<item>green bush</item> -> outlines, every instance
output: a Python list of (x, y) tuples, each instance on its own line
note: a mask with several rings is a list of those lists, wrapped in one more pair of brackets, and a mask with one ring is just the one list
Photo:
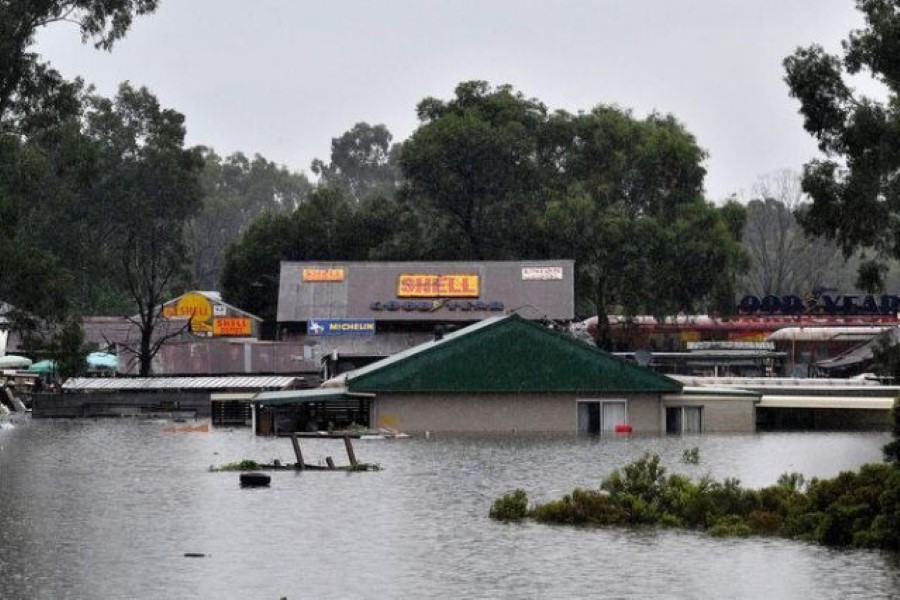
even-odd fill
[(707, 530), (711, 535), (737, 537), (752, 535), (776, 535), (834, 546), (849, 546), (900, 550), (900, 469), (884, 463), (863, 465), (857, 472), (843, 472), (831, 479), (813, 479), (809, 483), (798, 473), (783, 474), (775, 485), (758, 490), (744, 489), (736, 478), (717, 482), (706, 476), (695, 483), (683, 475), (666, 476), (657, 456), (648, 454), (612, 473), (602, 482), (600, 490), (577, 489), (557, 500), (538, 505), (529, 514), (525, 492), (520, 489), (497, 500), (491, 510), (491, 517), (500, 520), (519, 520), (530, 517), (539, 522), (572, 525), (654, 525), (690, 527)]
[(494, 501), (489, 513), (490, 518), (505, 522), (514, 522), (523, 520), (528, 516), (527, 501), (527, 495), (525, 491), (521, 489), (517, 489)]
[(709, 534), (716, 537), (748, 537), (752, 532), (750, 526), (738, 515), (727, 515), (716, 520), (708, 530)]
[(770, 511), (760, 510), (754, 510), (748, 516), (746, 522), (749, 528), (754, 534), (763, 535), (775, 535), (780, 531), (784, 522), (784, 518), (779, 513)]

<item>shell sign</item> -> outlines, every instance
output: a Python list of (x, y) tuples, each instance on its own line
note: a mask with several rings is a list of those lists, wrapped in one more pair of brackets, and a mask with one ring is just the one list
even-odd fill
[(345, 278), (345, 272), (343, 268), (303, 268), (301, 275), (302, 282), (308, 283), (315, 282), (342, 282)]
[(201, 294), (192, 292), (184, 295), (173, 304), (166, 305), (163, 310), (163, 316), (167, 318), (191, 318), (190, 327), (192, 332), (202, 332), (207, 333), (213, 331), (213, 306), (211, 301), (206, 297)]
[(478, 298), (480, 278), (478, 274), (401, 274), (398, 279), (397, 290), (396, 294), (398, 298)]
[(233, 317), (230, 318), (215, 318), (213, 325), (213, 334), (216, 336), (251, 336), (251, 318)]

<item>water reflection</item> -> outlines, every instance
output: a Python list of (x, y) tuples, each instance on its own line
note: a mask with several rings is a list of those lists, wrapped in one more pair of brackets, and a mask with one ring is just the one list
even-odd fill
[[(164, 423), (121, 421), (33, 421), (0, 433), (0, 598), (364, 598), (405, 597), (540, 598), (605, 597), (629, 598), (892, 597), (900, 587), (900, 565), (895, 557), (873, 552), (839, 551), (779, 539), (723, 540), (681, 531), (582, 530), (536, 525), (500, 525), (486, 518), (492, 499), (516, 487), (525, 487), (533, 501), (555, 498), (577, 486), (595, 487), (612, 469), (649, 451), (660, 453), (667, 468), (693, 476), (738, 477), (748, 486), (771, 485), (782, 472), (799, 471), (808, 476), (829, 476), (879, 458), (885, 434), (777, 434), (675, 438), (474, 437), (357, 441), (356, 454), (362, 461), (380, 463), (385, 469), (377, 473), (277, 472), (269, 489), (241, 490), (236, 473), (210, 473), (207, 467), (244, 459), (294, 461), (289, 440), (253, 438), (244, 430), (178, 434), (163, 432)], [(303, 439), (304, 455), (313, 463), (332, 455), (339, 464), (346, 461), (341, 441)], [(700, 463), (694, 466), (680, 461), (684, 449), (699, 447)], [(206, 553), (204, 558), (185, 558), (188, 552)]]

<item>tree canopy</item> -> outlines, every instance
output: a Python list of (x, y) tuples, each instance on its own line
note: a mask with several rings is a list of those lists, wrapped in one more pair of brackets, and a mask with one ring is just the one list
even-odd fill
[[(800, 221), (808, 232), (836, 240), (847, 255), (860, 248), (869, 249), (876, 255), (900, 257), (900, 182), (897, 176), (900, 165), (900, 4), (895, 0), (857, 0), (856, 5), (865, 18), (865, 27), (849, 32), (841, 55), (829, 54), (819, 45), (800, 48), (785, 59), (786, 80), (792, 96), (799, 100), (805, 129), (816, 138), (824, 157), (811, 160), (804, 168), (802, 188), (813, 200), (800, 214)], [(884, 85), (886, 97), (882, 102), (859, 94), (851, 87), (850, 78), (857, 75), (869, 75)], [(865, 263), (869, 280), (860, 283), (871, 290), (882, 286), (881, 269), (877, 264)]]
[[(274, 282), (280, 260), (511, 260), (573, 258), (576, 264), (576, 292), (581, 316), (611, 312), (663, 314), (702, 309), (728, 311), (733, 304), (735, 274), (744, 262), (739, 243), (744, 213), (738, 206), (717, 208), (703, 198), (704, 152), (674, 116), (653, 114), (641, 119), (615, 106), (599, 106), (585, 113), (550, 112), (544, 104), (505, 85), (494, 87), (483, 81), (461, 82), (450, 100), (426, 98), (416, 107), (420, 124), (409, 138), (394, 148), (384, 127), (360, 124), (332, 142), (332, 162), (317, 161), (313, 166), (320, 176), (319, 189), (289, 217), (265, 217), (229, 250), (222, 289), (232, 302), (251, 302), (261, 316), (273, 315), (277, 294), (268, 282)], [(400, 175), (392, 171), (389, 156), (397, 155)]]

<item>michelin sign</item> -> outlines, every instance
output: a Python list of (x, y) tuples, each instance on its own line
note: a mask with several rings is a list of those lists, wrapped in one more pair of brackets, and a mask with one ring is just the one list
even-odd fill
[(307, 334), (313, 336), (370, 336), (375, 334), (375, 323), (374, 319), (312, 319), (307, 322)]

